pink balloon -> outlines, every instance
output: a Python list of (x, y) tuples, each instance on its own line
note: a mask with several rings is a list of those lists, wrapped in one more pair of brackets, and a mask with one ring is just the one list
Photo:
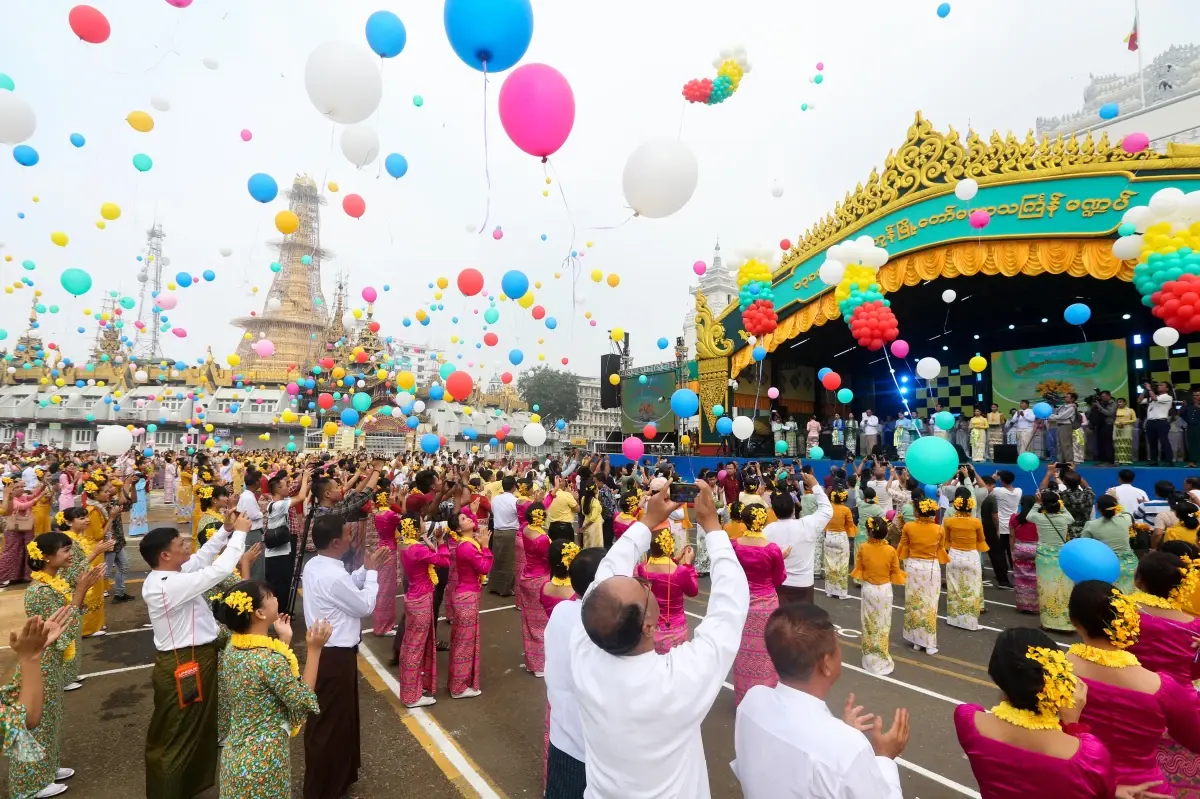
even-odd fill
[(594, 327), (598, 324), (597, 323), (595, 319), (589, 320), (590, 322), (590, 326)]
[(367, 286), (362, 291), (362, 296), (363, 300), (369, 303), (376, 302), (378, 294), (375, 288)]
[(273, 356), (275, 352), (275, 346), (271, 340), (267, 339), (262, 339), (254, 343), (253, 347), (256, 353), (261, 357), (265, 358)]
[(977, 209), (970, 214), (969, 218), (969, 222), (972, 228), (980, 230), (986, 227), (990, 222), (990, 214), (985, 210), (981, 209)]
[(168, 293), (162, 293), (155, 299), (155, 303), (161, 310), (171, 310), (175, 308), (177, 304), (177, 298), (175, 295)]
[(910, 348), (908, 343), (905, 340), (897, 339), (891, 344), (891, 350), (892, 354), (900, 358), (905, 358), (909, 354)]
[(252, 135), (251, 131), (247, 129), (243, 129), (240, 133), (241, 139), (246, 142), (250, 141), (252, 139)]
[(767, 395), (770, 399), (774, 399), (778, 398), (779, 394), (779, 389), (775, 387), (770, 387), (768, 390)]
[(503, 237), (503, 232), (498, 226), (493, 232), (492, 236), (496, 240), (501, 240)]
[(168, 4), (176, 8), (187, 8), (192, 4), (193, 0), (165, 0)]
[(817, 71), (822, 71), (824, 67), (824, 66), (823, 62), (818, 62), (817, 61), (816, 66)]
[(185, 329), (178, 327), (173, 327), (171, 330), (172, 334), (179, 338), (184, 338), (187, 336), (187, 332)]
[(570, 134), (575, 116), (575, 100), (569, 84), (563, 75), (548, 65), (532, 63), (517, 68), (507, 76), (499, 94), (499, 111), (502, 124), (509, 137), (521, 150), (543, 159), (559, 150)]
[(717, 476), (719, 481), (720, 480), (724, 480), (727, 475), (727, 471), (723, 469), (719, 471)]
[(642, 440), (631, 435), (622, 442), (622, 449), (624, 456), (633, 461), (639, 460), (645, 454), (645, 446)]
[(300, 390), (298, 384), (294, 382), (289, 382), (286, 387), (286, 390), (289, 395), (297, 395)]
[(693, 264), (693, 270), (696, 275), (701, 276), (706, 273), (707, 267), (704, 261), (698, 261)]
[(1147, 149), (1150, 142), (1147, 134), (1140, 132), (1136, 132), (1127, 135), (1122, 139), (1121, 144), (1124, 151), (1131, 154), (1139, 153)]

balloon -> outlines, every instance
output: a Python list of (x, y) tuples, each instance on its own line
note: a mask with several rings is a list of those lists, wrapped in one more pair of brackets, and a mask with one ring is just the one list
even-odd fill
[(825, 372), (825, 375), (819, 379), (824, 388), (831, 391), (837, 390), (841, 385), (841, 379), (839, 375), (831, 370)]
[(622, 451), (626, 458), (632, 461), (637, 461), (645, 454), (645, 446), (642, 440), (633, 436), (630, 436), (622, 441)]
[(437, 452), (441, 445), (440, 438), (437, 434), (429, 433), (422, 435), (420, 441), (420, 449), (427, 454), (433, 454)]
[(219, 66), (219, 61), (212, 57), (205, 57), (201, 59), (202, 64), (209, 70), (216, 70)]
[[(926, 380), (931, 380), (936, 378), (939, 374), (941, 370), (941, 364), (936, 358), (930, 357), (920, 358), (916, 366), (916, 371), (919, 376)], [(943, 480), (929, 481), (937, 483), (943, 482)]]
[(846, 270), (845, 265), (835, 260), (827, 258), (821, 266), (818, 273), (819, 277), (826, 285), (835, 286), (842, 280)]
[(71, 28), (78, 38), (88, 43), (97, 44), (105, 42), (109, 38), (111, 31), (111, 26), (105, 15), (98, 10), (88, 5), (77, 5), (69, 12), (68, 21)]
[(628, 204), (638, 215), (650, 218), (662, 218), (678, 212), (691, 198), (698, 182), (698, 164), (692, 151), (680, 139), (656, 138), (646, 141), (631, 153), (625, 165), (622, 179), (624, 195)]
[(27, 145), (22, 144), (14, 147), (12, 152), (14, 159), (20, 165), (28, 167), (36, 165), (40, 159), (38, 152), (32, 147)]
[(924, 436), (911, 443), (906, 453), (905, 464), (912, 476), (921, 483), (939, 484), (952, 478), (958, 467), (959, 463), (957, 451), (948, 440), (934, 436)]
[(733, 420), (732, 432), (735, 437), (740, 440), (746, 440), (750, 438), (753, 433), (754, 426), (752, 419), (748, 416), (740, 416)]
[(359, 422), (360, 416), (359, 412), (351, 408), (346, 408), (341, 411), (340, 420), (343, 425), (350, 426), (355, 426)]
[(841, 388), (837, 393), (837, 399), (840, 404), (848, 404), (852, 402), (853, 398), (853, 393), (851, 389), (847, 388)]
[(382, 96), (382, 77), (377, 64), (368, 52), (359, 46), (342, 41), (332, 40), (319, 46), (310, 53), (305, 66), (305, 86), (310, 99), (318, 111), (329, 120), (342, 124), (355, 124), (363, 121), (376, 111)]
[(1174, 328), (1168, 327), (1163, 327), (1155, 331), (1153, 335), (1153, 340), (1156, 345), (1163, 347), (1169, 347), (1178, 342), (1180, 335)]
[(92, 278), (86, 271), (76, 268), (65, 269), (60, 277), (60, 283), (67, 292), (75, 296), (80, 296), (90, 290), (92, 286)]
[(788, 444), (786, 440), (780, 439), (775, 442), (775, 451), (777, 455), (782, 455), (786, 454), (788, 449)]
[(347, 194), (342, 201), (343, 209), (347, 215), (357, 219), (362, 217), (366, 209), (366, 204), (362, 197), (356, 194)]
[(987, 359), (979, 355), (976, 355), (971, 358), (968, 363), (969, 367), (972, 371), (977, 373), (986, 370), (988, 364)]
[(240, 133), (240, 137), (243, 141), (248, 142), (252, 139), (252, 132), (247, 129), (243, 129)]
[(775, 178), (772, 183), (770, 190), (773, 197), (776, 198), (781, 198), (784, 193), (784, 187), (781, 181)]
[(133, 435), (126, 427), (118, 425), (113, 425), (100, 428), (96, 435), (95, 444), (97, 450), (106, 455), (117, 456), (121, 455), (128, 451), (133, 443)]
[(527, 276), (522, 272), (518, 270), (510, 270), (503, 275), (501, 282), (501, 288), (505, 296), (511, 299), (519, 299), (525, 296), (528, 292), (529, 281)]
[(0, 73), (0, 90), (13, 91), (15, 90), (15, 84), (10, 76), (4, 73)]
[(68, 137), (71, 144), (77, 148), (81, 148), (85, 145), (86, 141), (84, 136), (78, 133), (73, 133)]
[(404, 176), (408, 170), (408, 163), (404, 156), (398, 153), (392, 153), (385, 157), (384, 165), (386, 170), (391, 177), (398, 179)]
[(554, 68), (544, 64), (533, 63), (520, 66), (505, 79), (499, 94), (499, 112), (502, 124), (509, 137), (517, 147), (527, 153), (544, 159), (560, 149), (571, 132), (575, 116), (575, 102), (572, 90), (566, 78)]
[(51, 235), (51, 241), (56, 245), (62, 247), (66, 247), (69, 241), (67, 234), (61, 232), (53, 232)]
[(897, 339), (891, 343), (891, 350), (892, 354), (900, 358), (906, 358), (910, 350), (909, 344), (905, 340)]
[(953, 414), (947, 411), (941, 411), (936, 414), (934, 418), (935, 424), (939, 429), (946, 431), (952, 429), (955, 423), (955, 419)]
[(153, 164), (152, 160), (148, 155), (139, 153), (133, 156), (132, 162), (136, 169), (141, 172), (146, 172), (150, 170)]
[(808, 451), (808, 458), (814, 460), (819, 460), (824, 459), (825, 454), (822, 447), (818, 446), (811, 446)]
[(1082, 325), (1090, 319), (1091, 313), (1090, 307), (1083, 303), (1073, 303), (1066, 308), (1064, 312), (1064, 318), (1069, 324), (1078, 325)]
[(704, 275), (707, 269), (707, 266), (704, 261), (696, 261), (693, 265), (693, 271), (696, 275), (700, 276)]
[(170, 110), (170, 104), (168, 100), (160, 96), (152, 96), (150, 100), (152, 107), (161, 112), (166, 112)]
[(773, 399), (777, 399), (779, 396), (779, 389), (775, 387), (770, 387), (767, 392), (768, 398)]
[(722, 416), (717, 419), (716, 428), (718, 434), (725, 436), (730, 435), (732, 431), (733, 421), (729, 416)]
[(696, 393), (690, 389), (686, 388), (680, 388), (673, 393), (671, 399), (671, 409), (676, 416), (687, 418), (696, 415), (699, 410), (699, 399)]
[(532, 423), (524, 426), (522, 432), (522, 436), (525, 442), (529, 445), (535, 447), (541, 446), (547, 440), (547, 430), (540, 424)]
[(1021, 453), (1018, 457), (1017, 462), (1018, 467), (1024, 471), (1031, 472), (1037, 469), (1039, 465), (1039, 459), (1037, 455), (1029, 450)]
[(990, 215), (988, 211), (981, 209), (977, 209), (970, 214), (968, 220), (971, 227), (977, 230), (985, 228), (990, 222)]
[(509, 360), (512, 365), (518, 365), (523, 361), (524, 355), (520, 349), (512, 349), (509, 354)]
[(287, 235), (295, 232), (299, 226), (299, 220), (296, 214), (287, 208), (277, 213), (274, 220), (277, 230), (282, 234)]
[(941, 297), (944, 303), (950, 304), (954, 302), (956, 298), (956, 292), (951, 289), (947, 289), (942, 293)]
[(1121, 146), (1124, 151), (1131, 154), (1135, 154), (1146, 150), (1149, 146), (1150, 140), (1146, 133), (1136, 132), (1125, 135), (1121, 141)]
[(36, 116), (33, 110), (25, 100), (13, 92), (0, 92), (0, 143), (17, 144), (26, 140), (32, 136), (36, 129)]
[(155, 125), (152, 117), (144, 111), (136, 110), (128, 115), (126, 120), (130, 127), (136, 131), (145, 133), (151, 131)]
[(1101, 119), (1110, 120), (1118, 116), (1119, 112), (1119, 104), (1114, 102), (1109, 102), (1100, 106), (1098, 113)]
[(103, 219), (111, 221), (115, 220), (120, 217), (121, 209), (114, 203), (106, 202), (101, 205), (100, 214)]
[(187, 331), (183, 328), (178, 327), (174, 327), (170, 329), (172, 334), (179, 338), (183, 338), (187, 337)]
[(1111, 547), (1096, 539), (1080, 538), (1071, 540), (1062, 546), (1059, 555), (1059, 565), (1065, 575), (1075, 583), (1091, 580), (1099, 580), (1106, 583), (1115, 583), (1120, 576), (1121, 567), (1119, 559)]
[(752, 351), (752, 357), (754, 361), (759, 362), (765, 359), (767, 352), (765, 348), (761, 346), (755, 346)]
[(377, 291), (373, 287), (367, 286), (362, 289), (361, 295), (364, 301), (371, 303), (375, 302), (378, 297)]
[(353, 395), (351, 403), (353, 409), (361, 413), (369, 410), (371, 403), (371, 395), (365, 392), (358, 392)]
[(469, 374), (465, 371), (455, 371), (446, 378), (445, 388), (455, 399), (464, 400), (470, 396), (473, 390), (473, 381)]
[(945, 18), (949, 15), (951, 8), (949, 3), (945, 2), (939, 4), (936, 10), (936, 12), (939, 18)]
[(446, 0), (443, 17), (445, 30), (451, 46), (460, 59), (473, 68), (488, 73), (502, 72), (514, 66), (525, 54), (533, 34), (533, 11), (529, 0)]
[(1131, 235), (1125, 235), (1113, 242), (1112, 249), (1114, 256), (1122, 260), (1132, 260), (1138, 258), (1144, 244), (1144, 240), (1143, 235), (1133, 234)]
[(371, 14), (366, 23), (365, 31), (368, 44), (377, 55), (384, 58), (392, 58), (401, 53), (406, 45), (406, 30), (402, 21), (392, 11), (380, 10)]
[(343, 129), (340, 141), (340, 148), (349, 162), (360, 168), (374, 162), (379, 153), (379, 142), (378, 135), (372, 127), (366, 124), (358, 124)]
[(248, 190), (252, 198), (261, 203), (267, 203), (272, 201), (278, 196), (278, 185), (274, 178), (264, 173), (255, 173), (249, 179), (247, 185)]
[(1033, 410), (1036, 418), (1043, 420), (1049, 418), (1053, 411), (1052, 407), (1048, 402), (1042, 401), (1033, 405)]
[(269, 339), (261, 339), (253, 343), (252, 347), (258, 356), (265, 358), (272, 357), (275, 353), (275, 344)]
[(177, 304), (177, 298), (174, 294), (166, 293), (162, 293), (157, 297), (155, 298), (154, 302), (161, 310), (171, 310), (175, 308)]
[(465, 268), (459, 274), (457, 278), (457, 285), (460, 292), (465, 296), (474, 296), (480, 293), (484, 284), (484, 279), (479, 270), (472, 268)]
[(969, 201), (975, 197), (979, 189), (978, 182), (972, 178), (966, 178), (959, 181), (955, 186), (955, 194), (958, 199), (964, 201)]

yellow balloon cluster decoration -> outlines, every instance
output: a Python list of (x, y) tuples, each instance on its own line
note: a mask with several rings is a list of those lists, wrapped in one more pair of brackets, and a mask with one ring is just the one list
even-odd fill
[(876, 270), (871, 267), (860, 264), (851, 264), (846, 266), (844, 276), (835, 289), (835, 300), (839, 302), (849, 298), (851, 291), (856, 288), (866, 292), (875, 281)]
[(744, 263), (738, 270), (737, 280), (739, 288), (743, 288), (748, 284), (754, 282), (765, 282), (769, 283), (771, 280), (771, 271), (768, 265), (756, 259), (751, 258)]

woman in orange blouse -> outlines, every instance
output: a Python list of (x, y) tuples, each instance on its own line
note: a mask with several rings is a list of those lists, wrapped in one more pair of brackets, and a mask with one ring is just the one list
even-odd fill
[(737, 539), (741, 537), (746, 533), (747, 529), (746, 525), (741, 521), (741, 517), (744, 507), (741, 502), (736, 500), (729, 505), (730, 521), (725, 524), (723, 528), (731, 540)]
[(850, 574), (861, 582), (862, 667), (873, 675), (888, 675), (894, 670), (894, 662), (890, 656), (889, 646), (893, 595), (892, 585), (903, 585), (907, 581), (896, 551), (886, 540), (889, 524), (881, 515), (865, 519), (868, 541), (857, 549), (854, 571)]
[(848, 599), (849, 541), (856, 535), (857, 531), (851, 510), (845, 505), (848, 495), (848, 491), (845, 485), (839, 481), (835, 485), (830, 494), (833, 514), (825, 529), (824, 540), (824, 566), (827, 596)]
[(939, 506), (935, 499), (922, 498), (914, 503), (914, 520), (903, 525), (898, 551), (898, 556), (907, 575), (903, 637), (910, 642), (915, 650), (937, 654), (937, 616), (941, 579), (939, 564), (947, 563), (948, 559), (943, 543), (943, 528), (935, 521)]
[(988, 551), (984, 536), (981, 520), (974, 516), (975, 500), (969, 487), (961, 486), (956, 490), (952, 505), (952, 514), (943, 520), (944, 534), (943, 544), (949, 555), (946, 577), (947, 583), (947, 621), (952, 626), (973, 631), (979, 629), (978, 617), (983, 609), (982, 571), (980, 553)]

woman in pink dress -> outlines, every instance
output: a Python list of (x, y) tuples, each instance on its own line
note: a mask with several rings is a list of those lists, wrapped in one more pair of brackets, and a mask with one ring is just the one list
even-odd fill
[(536, 677), (543, 677), (545, 658), (543, 636), (548, 618), (541, 602), (542, 586), (551, 579), (548, 556), (550, 538), (537, 522), (544, 522), (544, 513), (535, 505), (528, 510), (529, 523), (520, 535), (524, 540), (525, 563), (518, 581), (518, 593), (522, 599), (520, 607), (525, 663), (525, 668)]
[(750, 604), (739, 651), (733, 664), (735, 703), (739, 704), (746, 692), (756, 685), (775, 686), (778, 681), (777, 674), (766, 650), (764, 636), (765, 625), (771, 614), (779, 605), (776, 589), (787, 578), (784, 563), (787, 553), (781, 551), (777, 544), (768, 542), (763, 531), (767, 522), (767, 509), (760, 505), (748, 505), (743, 512), (743, 520), (747, 528), (746, 532), (733, 542), (735, 554), (746, 573), (750, 594)]
[(551, 542), (548, 552), (548, 560), (551, 572), (551, 579), (543, 586), (541, 594), (541, 604), (548, 620), (553, 610), (560, 602), (577, 599), (569, 578), (569, 568), (577, 554), (581, 551), (579, 546), (569, 539), (556, 539)]
[(1019, 612), (1035, 614), (1040, 612), (1038, 600), (1036, 564), (1038, 533), (1036, 525), (1026, 518), (1033, 508), (1037, 498), (1027, 493), (1020, 498), (1020, 512), (1012, 515), (1008, 521), (1012, 549), (1014, 594), (1016, 607)]
[(640, 495), (634, 491), (623, 494), (619, 501), (621, 512), (616, 515), (613, 520), (613, 543), (617, 541), (639, 517)]
[(650, 582), (651, 589), (659, 605), (660, 614), (655, 631), (655, 651), (660, 654), (668, 653), (672, 648), (690, 640), (684, 608), (684, 596), (695, 597), (698, 593), (698, 579), (694, 564), (695, 552), (692, 546), (685, 546), (677, 564), (671, 557), (674, 552), (674, 537), (669, 526), (656, 532), (652, 537), (647, 562), (636, 566), (635, 575)]
[(177, 465), (174, 462), (172, 453), (167, 453), (164, 457), (164, 463), (163, 470), (164, 474), (163, 497), (163, 503), (166, 505), (174, 505), (175, 501), (175, 495), (178, 473)]
[(45, 490), (44, 485), (39, 485), (33, 493), (27, 492), (19, 477), (5, 487), (5, 510), (7, 517), (3, 551), (0, 555), (0, 587), (5, 586), (12, 582), (29, 582), (31, 572), (26, 554), (26, 548), (34, 537), (34, 520), (32, 509)]
[[(1200, 676), (1200, 665), (1193, 644), (1200, 635), (1200, 620), (1182, 609), (1191, 607), (1192, 594), (1200, 578), (1200, 563), (1184, 562), (1179, 556), (1163, 551), (1149, 552), (1139, 563), (1134, 578), (1136, 591), (1129, 597), (1137, 603), (1140, 616), (1141, 634), (1139, 641), (1129, 649), (1146, 669), (1170, 676), (1185, 687), (1191, 687)], [(1200, 796), (1200, 759), (1168, 736), (1158, 740), (1157, 760), (1176, 796), (1194, 799)]]
[(405, 597), (405, 631), (401, 645), (399, 663), (400, 700), (409, 708), (431, 705), (436, 701), (433, 695), (436, 684), (435, 623), (433, 597), (437, 579), (436, 568), (449, 566), (448, 547), (440, 541), (441, 533), (434, 533), (438, 536), (437, 547), (419, 539), (420, 522), (416, 517), (406, 515), (400, 521), (399, 530), (402, 543), (401, 562), (408, 585)]
[[(514, 573), (519, 581), (524, 570), (525, 558), (525, 540), (524, 531), (531, 524), (541, 529), (545, 529), (546, 510), (544, 505), (540, 502), (535, 502), (531, 499), (518, 499), (517, 506), (518, 532), (515, 538), (514, 561)], [(519, 611), (522, 607), (523, 599), (519, 588), (514, 594), (514, 603)]]
[(1157, 759), (1159, 741), (1165, 734), (1192, 753), (1200, 752), (1200, 700), (1192, 687), (1183, 685), (1168, 674), (1148, 670), (1130, 649), (1140, 641), (1141, 615), (1135, 602), (1107, 583), (1093, 580), (1077, 583), (1071, 593), (1068, 611), (1072, 623), (1084, 640), (1068, 649), (1068, 659), (1078, 677), (1087, 685), (1087, 701), (1080, 718), (1105, 745), (1111, 755), (1119, 785), (1146, 785), (1152, 792), (1175, 796)]
[(76, 491), (79, 483), (79, 477), (78, 472), (75, 466), (71, 465), (66, 468), (59, 476), (59, 483), (60, 493), (58, 499), (58, 510), (65, 510), (75, 506)]
[(1059, 799), (1089, 799), (1114, 796), (1117, 782), (1110, 755), (1103, 743), (1078, 723), (1086, 694), (1053, 641), (1041, 630), (1018, 627), (1006, 630), (997, 637), (987, 671), (1003, 694), (1003, 700), (989, 711), (976, 704), (961, 704), (954, 710), (954, 722), (959, 742), (971, 765), (983, 799), (1020, 799), (1043, 796)]
[(374, 524), (380, 545), (389, 549), (392, 556), (378, 571), (378, 593), (373, 618), (373, 633), (378, 636), (396, 635), (397, 558), (396, 531), (402, 516), (386, 503), (381, 504), (377, 503), (377, 509), (374, 515)]
[(457, 574), (456, 592), (452, 606), (448, 689), (452, 698), (459, 699), (480, 696), (480, 647), (479, 624), (480, 594), (483, 580), (492, 567), (493, 555), (488, 547), (491, 535), (487, 529), (480, 529), (478, 519), (468, 507), (459, 509), (458, 524), (458, 542), (454, 569)]

